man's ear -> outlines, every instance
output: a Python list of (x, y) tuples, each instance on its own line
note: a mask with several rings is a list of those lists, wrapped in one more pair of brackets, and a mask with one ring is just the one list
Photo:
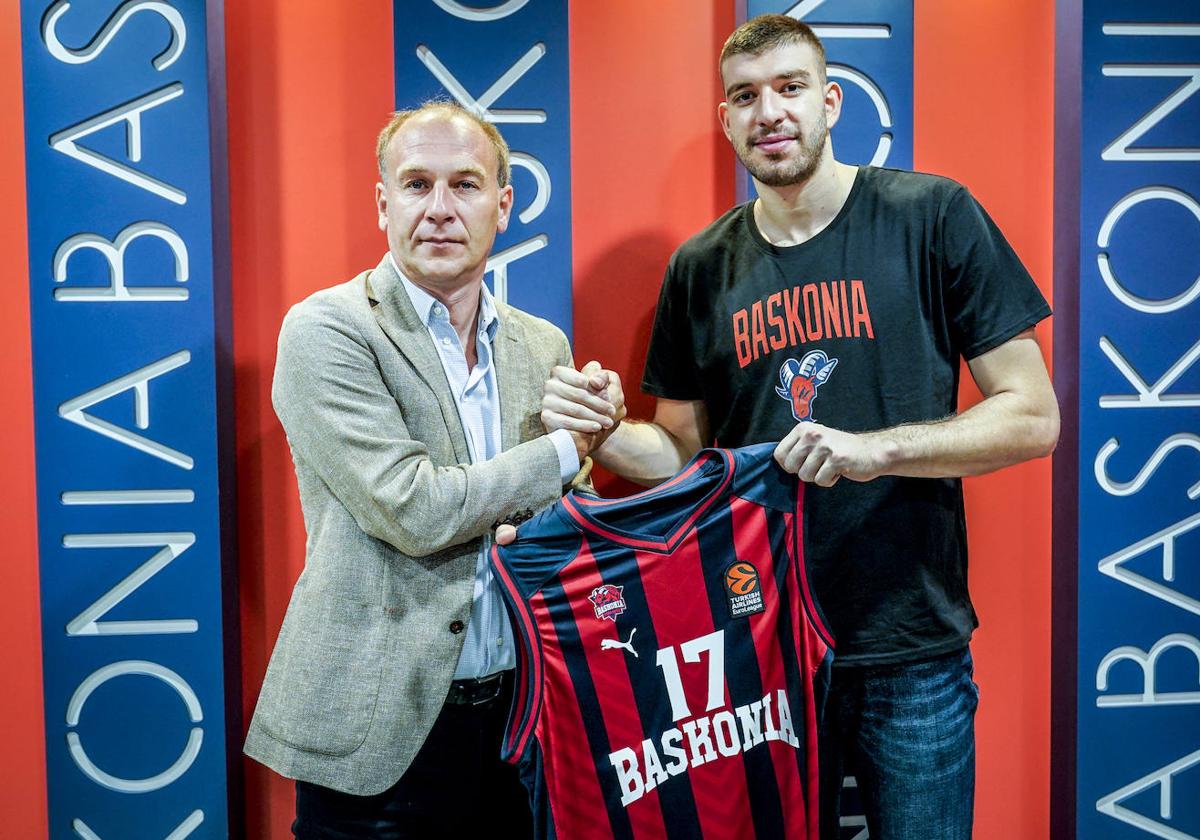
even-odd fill
[(387, 202), (386, 187), (382, 182), (378, 182), (375, 186), (375, 199), (377, 207), (379, 229), (386, 232), (387, 226)]
[(498, 202), (499, 206), (499, 214), (497, 228), (497, 233), (503, 233), (507, 228), (509, 221), (514, 199), (513, 186), (509, 184), (500, 189)]
[(727, 139), (732, 140), (729, 123), (728, 104), (726, 101), (722, 100), (718, 105), (717, 109), (718, 119), (725, 135)]
[(824, 105), (826, 113), (826, 123), (828, 128), (832, 128), (839, 121), (843, 99), (843, 91), (840, 85), (834, 81), (827, 81), (825, 88)]

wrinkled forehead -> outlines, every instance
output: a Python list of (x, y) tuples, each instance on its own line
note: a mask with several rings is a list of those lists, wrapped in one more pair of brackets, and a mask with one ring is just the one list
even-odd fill
[(434, 112), (413, 117), (398, 129), (388, 145), (387, 159), (389, 171), (394, 173), (414, 169), (435, 171), (444, 169), (456, 171), (477, 170), (485, 174), (495, 173), (498, 165), (495, 149), (483, 131), (470, 120), (459, 116)]
[(815, 79), (820, 77), (821, 66), (816, 50), (806, 41), (796, 41), (772, 47), (758, 53), (743, 53), (730, 56), (721, 64), (720, 70), (725, 92), (734, 87), (767, 83), (778, 78), (806, 75)]

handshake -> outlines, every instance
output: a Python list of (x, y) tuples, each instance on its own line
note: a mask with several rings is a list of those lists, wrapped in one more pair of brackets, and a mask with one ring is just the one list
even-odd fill
[(619, 426), (626, 413), (625, 399), (620, 378), (615, 371), (603, 369), (598, 361), (589, 361), (580, 371), (566, 366), (555, 366), (544, 386), (541, 415), (542, 422), (548, 433), (562, 428), (569, 433), (575, 444), (580, 461), (603, 445)]
[[(580, 370), (565, 366), (555, 366), (544, 386), (541, 415), (542, 422), (548, 433), (562, 428), (570, 434), (580, 461), (599, 448), (617, 429), (626, 413), (623, 389), (619, 375), (614, 371), (603, 369), (598, 361), (590, 361)], [(495, 542), (500, 545), (509, 545), (516, 538), (516, 528), (510, 524), (499, 525), (495, 533)]]
[[(713, 442), (707, 409), (702, 401), (658, 400), (653, 422), (626, 426), (618, 442), (609, 442), (627, 414), (620, 375), (591, 360), (580, 371), (567, 366), (555, 366), (544, 386), (540, 419), (549, 433), (562, 428), (570, 434), (580, 460), (594, 453), (611, 472), (650, 487), (678, 472), (697, 451)], [(910, 475), (920, 477), (940, 477), (974, 473), (959, 471), (957, 463), (947, 464), (926, 453), (926, 463), (904, 463), (915, 452), (936, 452), (938, 432), (962, 439), (963, 432), (953, 433), (952, 424), (913, 425), (871, 432), (851, 433), (808, 420), (797, 422), (780, 440), (773, 455), (780, 466), (803, 481), (829, 488), (843, 478), (857, 482), (870, 481), (882, 475)], [(496, 531), (496, 543), (506, 546), (515, 536), (515, 529), (502, 525)]]

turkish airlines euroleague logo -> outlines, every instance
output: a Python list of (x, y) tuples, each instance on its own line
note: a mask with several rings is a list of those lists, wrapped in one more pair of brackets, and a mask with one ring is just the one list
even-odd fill
[(724, 581), (731, 618), (736, 618), (763, 612), (764, 606), (760, 582), (757, 570), (751, 563), (743, 561), (735, 561), (724, 570)]

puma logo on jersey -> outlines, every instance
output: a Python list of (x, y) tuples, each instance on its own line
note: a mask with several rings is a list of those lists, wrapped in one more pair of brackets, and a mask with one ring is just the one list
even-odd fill
[(633, 648), (632, 643), (633, 636), (636, 632), (636, 627), (631, 630), (629, 639), (623, 642), (618, 639), (601, 639), (601, 650), (607, 650), (619, 648), (624, 649), (633, 654), (635, 658), (639, 658), (637, 651)]
[(782, 398), (790, 402), (793, 417), (798, 421), (813, 421), (812, 403), (817, 395), (817, 389), (827, 381), (838, 363), (837, 359), (830, 359), (824, 351), (814, 350), (805, 354), (800, 361), (789, 359), (782, 365), (779, 374), (782, 387), (775, 387), (776, 393)]

